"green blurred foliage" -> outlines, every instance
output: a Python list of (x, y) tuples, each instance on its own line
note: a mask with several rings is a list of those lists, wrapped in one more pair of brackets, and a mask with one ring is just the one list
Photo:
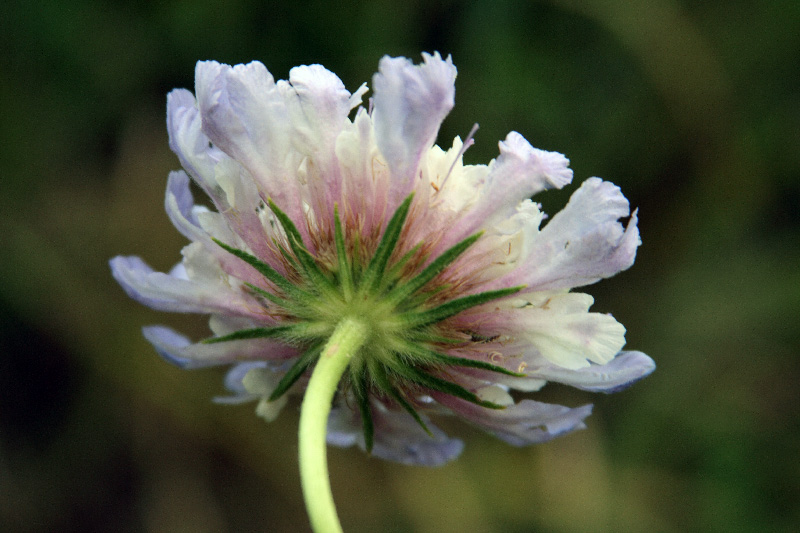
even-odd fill
[[(182, 372), (159, 360), (140, 335), (141, 325), (166, 322), (198, 338), (207, 333), (202, 319), (153, 312), (129, 301), (108, 274), (107, 260), (115, 254), (138, 254), (161, 270), (177, 261), (182, 241), (161, 209), (167, 173), (180, 166), (166, 145), (164, 95), (173, 87), (192, 87), (194, 62), (206, 58), (232, 63), (260, 60), (280, 79), (296, 64), (319, 62), (340, 75), (351, 91), (370, 79), (382, 54), (417, 57), (422, 50), (452, 54), (459, 71), (456, 105), (439, 135), (443, 144), (481, 124), (469, 162), (484, 162), (497, 154), (496, 142), (515, 129), (539, 147), (568, 154), (578, 181), (597, 174), (620, 185), (639, 211), (643, 243), (634, 269), (590, 288), (599, 311), (611, 311), (628, 329), (628, 346), (650, 353), (660, 366), (654, 375), (622, 394), (602, 398), (550, 385), (539, 397), (571, 403), (596, 402), (589, 429), (538, 447), (517, 450), (453, 421), (443, 425), (468, 441), (463, 458), (433, 471), (383, 463), (354, 450), (330, 450), (334, 492), (346, 531), (492, 532), (573, 531), (794, 531), (800, 528), (800, 403), (797, 399), (800, 298), (800, 4), (794, 1), (558, 0), (307, 2), (176, 0), (159, 2), (12, 0), (0, 8), (0, 99), (4, 103), (0, 134), (0, 225), (0, 528), (4, 531), (306, 531), (296, 464), (296, 409), (290, 407), (270, 426), (253, 416), (251, 407), (219, 407), (208, 400), (222, 391), (220, 371)], [(573, 190), (546, 194), (540, 199), (552, 214)]]

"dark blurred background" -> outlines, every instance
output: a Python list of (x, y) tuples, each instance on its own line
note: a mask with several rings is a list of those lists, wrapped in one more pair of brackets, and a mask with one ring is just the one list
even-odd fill
[[(120, 0), (11, 0), (0, 7), (0, 192), (0, 530), (14, 532), (124, 531), (171, 532), (307, 531), (296, 464), (297, 404), (290, 405), (272, 425), (254, 417), (253, 406), (227, 407), (209, 402), (221, 389), (222, 370), (181, 371), (160, 360), (139, 333), (142, 325), (165, 322), (197, 338), (207, 334), (204, 318), (156, 313), (129, 300), (111, 278), (106, 261), (116, 254), (137, 254), (162, 271), (178, 261), (183, 239), (170, 225), (162, 207), (167, 174), (180, 166), (166, 145), (165, 94), (174, 87), (193, 87), (194, 62), (204, 58), (234, 64), (259, 59), (280, 79), (296, 64), (321, 63), (339, 75), (351, 91), (370, 79), (382, 55), (405, 55), (419, 62), (421, 50), (452, 54), (458, 71), (456, 106), (439, 134), (442, 145), (481, 124), (467, 162), (488, 162), (509, 130), (518, 130), (537, 147), (564, 152), (571, 159), (577, 183), (595, 174), (619, 184), (639, 212), (643, 245), (633, 269), (590, 288), (598, 311), (611, 312), (628, 328), (628, 347), (648, 352), (660, 366), (654, 375), (621, 394), (600, 397), (550, 385), (539, 397), (573, 404), (596, 402), (588, 429), (541, 446), (518, 450), (455, 421), (442, 426), (468, 441), (462, 459), (440, 469), (404, 467), (370, 458), (358, 450), (329, 450), (334, 493), (346, 532), (797, 531), (800, 526), (800, 404), (798, 400), (800, 316), (800, 4), (796, 0), (748, 1), (633, 0), (287, 2), (182, 0), (132, 3)], [(562, 206), (574, 187), (537, 197), (551, 214)]]

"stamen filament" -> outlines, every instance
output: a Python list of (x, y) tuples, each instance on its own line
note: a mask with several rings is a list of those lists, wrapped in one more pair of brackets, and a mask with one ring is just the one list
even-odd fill
[(328, 418), (331, 410), (332, 401), (342, 375), (353, 357), (364, 344), (368, 336), (368, 327), (360, 321), (348, 317), (339, 322), (323, 350), (313, 371), (302, 403), (299, 430), (299, 457), (301, 480), (305, 502), (313, 530), (317, 533), (341, 533), (342, 529), (338, 517), (333, 499), (329, 478), (326, 451), (326, 438)]

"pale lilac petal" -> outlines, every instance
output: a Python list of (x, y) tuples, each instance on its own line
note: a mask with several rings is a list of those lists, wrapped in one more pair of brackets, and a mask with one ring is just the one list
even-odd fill
[(234, 67), (211, 61), (198, 62), (196, 69), (196, 93), (202, 119), (202, 130), (216, 146), (241, 163), (257, 178), (267, 178), (269, 169), (281, 164), (279, 153), (286, 154), (289, 144), (287, 112), (283, 100), (276, 87), (273, 77), (261, 63), (255, 62)]
[[(153, 346), (159, 355), (168, 362), (183, 369), (202, 367), (205, 365), (197, 364), (192, 360), (182, 356), (181, 350), (192, 343), (184, 336), (167, 327), (159, 326), (150, 326), (142, 328), (143, 335)], [(213, 362), (204, 366), (214, 366)]]
[(430, 394), (436, 401), (445, 406), (459, 416), (512, 445), (521, 446), (544, 442), (574, 430), (585, 428), (583, 420), (591, 414), (592, 406), (586, 405), (576, 408), (538, 402), (531, 400), (524, 400), (503, 409), (488, 409), (458, 398), (436, 392)]
[(278, 88), (272, 76), (260, 61), (232, 67), (214, 62), (198, 62), (196, 70), (196, 93), (202, 119), (203, 131), (214, 144), (242, 165), (253, 176), (263, 194), (270, 197), (294, 220), (301, 220), (302, 213), (298, 184), (294, 177), (295, 168), (289, 159), (291, 142), (291, 124), (284, 96)]
[(573, 370), (568, 370), (543, 360), (540, 366), (530, 366), (525, 369), (525, 373), (530, 377), (537, 377), (549, 381), (563, 383), (584, 390), (592, 392), (614, 393), (623, 390), (651, 373), (655, 370), (655, 364), (653, 360), (642, 352), (632, 351), (628, 352), (621, 352), (611, 361), (604, 365), (594, 364), (590, 366)]
[(617, 186), (597, 178), (590, 178), (573, 194), (566, 207), (556, 215), (528, 244), (528, 255), (522, 263), (504, 282), (526, 284), (529, 291), (550, 290), (583, 286), (611, 276), (630, 267), (635, 259), (636, 250), (640, 243), (636, 213), (632, 214), (626, 230), (618, 220), (629, 215), (629, 204)]
[[(451, 439), (438, 428), (431, 424), (427, 417), (420, 415), (432, 433), (433, 437), (427, 434), (407, 412), (388, 409), (375, 399), (372, 403), (374, 429), (375, 427), (372, 455), (387, 460), (407, 465), (440, 466), (458, 457), (463, 449), (463, 442), (457, 439)], [(332, 409), (328, 425), (328, 443), (335, 446), (346, 447), (357, 445), (365, 451), (362, 423), (359, 414), (349, 406), (338, 405)]]
[(523, 136), (516, 132), (510, 132), (504, 142), (499, 143), (500, 155), (490, 166), (484, 187), (480, 193), (480, 199), (460, 223), (463, 235), (470, 234), (483, 225), (487, 226), (510, 217), (514, 214), (521, 202), (544, 190), (555, 188), (559, 189), (572, 182), (573, 172), (568, 168), (569, 160), (560, 153), (541, 150), (533, 147)]
[(257, 302), (237, 291), (227, 288), (220, 284), (203, 283), (177, 277), (155, 271), (139, 258), (132, 256), (119, 256), (111, 259), (110, 264), (113, 276), (131, 298), (143, 304), (158, 310), (176, 312), (205, 313), (226, 313), (242, 316), (257, 316)]
[(165, 209), (170, 220), (175, 227), (181, 234), (193, 241), (208, 240), (207, 234), (201, 227), (196, 215), (193, 195), (190, 189), (188, 176), (183, 170), (169, 173), (167, 188), (165, 199)]
[(169, 328), (162, 326), (152, 326), (143, 328), (143, 333), (145, 337), (155, 348), (160, 355), (174, 364), (183, 368), (198, 368), (226, 364), (257, 359), (261, 360), (282, 361), (298, 356), (297, 350), (269, 339), (250, 339), (208, 344), (202, 343), (192, 343), (189, 339)]
[(373, 77), (374, 97), (374, 109), (373, 113), (377, 144), (390, 168), (393, 178), (391, 189), (394, 202), (399, 201), (413, 189), (419, 164), (424, 152), (434, 144), (441, 123), (454, 104), (456, 70), (450, 59), (444, 60), (436, 53), (432, 55), (423, 54), (424, 64), (414, 66), (409, 59), (384, 57), (380, 61), (378, 74)]
[[(228, 223), (255, 252), (263, 251), (264, 232), (255, 210), (261, 200), (258, 189), (238, 164), (218, 149), (209, 145), (209, 139), (201, 130), (201, 120), (193, 95), (186, 90), (174, 90), (168, 96), (168, 128), (170, 136), (170, 145), (184, 166), (213, 201), (220, 213), (224, 213)], [(172, 173), (169, 178), (165, 202), (168, 215), (178, 230), (190, 239), (210, 242), (204, 231), (196, 231), (200, 224), (192, 213), (192, 196), (182, 172)]]

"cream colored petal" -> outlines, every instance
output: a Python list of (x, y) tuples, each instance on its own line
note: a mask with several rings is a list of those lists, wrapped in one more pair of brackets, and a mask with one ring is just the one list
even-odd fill
[(541, 294), (536, 304), (519, 309), (514, 315), (514, 327), (520, 331), (519, 335), (527, 341), (541, 355), (558, 366), (569, 369), (576, 369), (586, 367), (591, 363), (604, 364), (612, 360), (625, 344), (625, 328), (610, 315), (587, 312), (593, 300), (589, 295), (578, 293), (554, 293), (541, 300)]

